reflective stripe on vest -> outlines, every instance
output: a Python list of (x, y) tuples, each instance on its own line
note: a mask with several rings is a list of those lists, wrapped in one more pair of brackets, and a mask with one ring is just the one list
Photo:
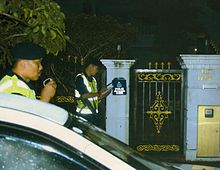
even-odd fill
[(34, 90), (30, 89), (28, 85), (24, 82), (19, 79), (18, 78), (16, 75), (11, 76), (5, 75), (7, 76), (4, 76), (0, 82), (0, 93), (10, 93), (8, 94), (16, 93), (20, 94), (26, 97), (36, 99), (36, 96)]
[[(83, 109), (77, 107), (76, 110), (76, 112), (80, 113), (79, 112), (81, 113), (79, 114), (92, 114), (91, 110), (87, 108), (83, 108)], [(98, 109), (96, 109), (96, 113), (98, 113)]]
[[(89, 82), (85, 75), (83, 74), (79, 74), (75, 77), (80, 76), (83, 78), (83, 82), (87, 89), (89, 93), (96, 93), (97, 91), (97, 83), (95, 78), (93, 76), (92, 78), (92, 82)], [(88, 107), (87, 105), (86, 107), (80, 99), (78, 100), (77, 101), (77, 107), (76, 111), (79, 113), (80, 112), (82, 114), (92, 114), (92, 112)], [(96, 113), (98, 113), (98, 98), (97, 96), (95, 97), (88, 98), (89, 101), (94, 109), (96, 109)], [(75, 90), (75, 96), (76, 98), (80, 98), (81, 96), (79, 92), (77, 91), (79, 90)]]

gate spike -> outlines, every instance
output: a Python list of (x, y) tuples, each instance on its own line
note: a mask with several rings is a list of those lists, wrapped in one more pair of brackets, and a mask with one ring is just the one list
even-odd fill
[(79, 57), (75, 56), (74, 57), (74, 62), (76, 65), (77, 62), (77, 58)]
[(161, 68), (163, 71), (164, 67), (164, 62), (162, 62), (161, 64)]
[(150, 61), (148, 64), (149, 69), (151, 69), (151, 67), (152, 63)]
[(155, 69), (158, 69), (158, 63), (156, 61), (155, 65)]
[(167, 64), (168, 66), (169, 71), (170, 70), (171, 64), (169, 61)]
[(85, 58), (81, 57), (81, 62), (80, 60), (82, 66), (83, 64), (84, 66), (84, 59)]

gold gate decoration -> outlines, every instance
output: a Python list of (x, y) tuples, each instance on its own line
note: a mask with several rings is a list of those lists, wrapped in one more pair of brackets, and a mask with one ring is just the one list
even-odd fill
[(175, 73), (177, 74), (172, 73), (174, 74), (166, 73), (139, 73), (137, 76), (138, 80), (141, 81), (171, 81), (169, 82), (174, 81), (180, 81), (181, 79), (181, 74)]
[(150, 117), (153, 121), (155, 126), (156, 126), (157, 131), (158, 135), (160, 133), (160, 129), (161, 129), (165, 120), (166, 119), (168, 118), (168, 114), (170, 114), (173, 112), (169, 111), (168, 112), (168, 107), (166, 106), (164, 101), (163, 99), (160, 91), (158, 91), (156, 95), (156, 99), (152, 106), (150, 107), (150, 111), (147, 111), (146, 114), (150, 114)]
[(72, 96), (57, 96), (55, 99), (56, 102), (61, 103), (73, 103), (74, 101), (74, 97)]
[(174, 151), (176, 152), (180, 151), (180, 147), (177, 145), (155, 145), (157, 144), (153, 145), (147, 144), (145, 145), (141, 145), (137, 146), (137, 150), (141, 152), (146, 151), (158, 151), (156, 152), (164, 151), (162, 152), (166, 151), (164, 152), (169, 151)]

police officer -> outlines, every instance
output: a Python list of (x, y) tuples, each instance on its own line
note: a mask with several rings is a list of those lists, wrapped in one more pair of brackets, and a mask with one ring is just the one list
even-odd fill
[[(12, 68), (8, 73), (8, 74), (3, 77), (0, 82), (0, 93), (18, 94), (29, 98), (36, 99), (36, 97), (35, 92), (31, 83), (31, 81), (36, 81), (39, 77), (40, 76), (43, 69), (41, 62), (46, 53), (44, 48), (40, 47), (40, 46), (30, 42), (25, 42), (23, 43), (19, 43), (14, 46), (10, 51), (13, 59), (13, 64)], [(41, 92), (41, 96), (40, 98), (42, 101), (49, 102), (54, 96), (56, 92), (56, 86), (57, 88), (55, 81), (51, 80), (50, 82), (45, 85)]]
[(90, 122), (98, 126), (99, 126), (100, 122), (99, 121), (100, 116), (98, 113), (98, 105), (99, 101), (103, 96), (101, 95), (109, 89), (105, 88), (105, 87), (98, 91), (96, 78), (94, 77), (100, 68), (103, 67), (102, 63), (98, 59), (90, 57), (85, 61), (84, 68), (84, 72), (77, 75), (75, 79), (75, 98), (77, 99), (76, 114), (86, 119)]

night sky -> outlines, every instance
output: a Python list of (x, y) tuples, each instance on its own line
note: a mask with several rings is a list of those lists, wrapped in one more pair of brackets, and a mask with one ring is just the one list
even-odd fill
[[(220, 12), (220, 0), (103, 0), (55, 0), (61, 7), (66, 14), (71, 13), (82, 13), (86, 5), (93, 9), (91, 10), (98, 15), (108, 15), (106, 14), (112, 15), (116, 17), (129, 18), (151, 18), (158, 19), (163, 18), (178, 17), (179, 13), (183, 13), (185, 15), (190, 12), (190, 8), (193, 4), (199, 4), (203, 5), (205, 3), (212, 9), (217, 12)], [(172, 15), (176, 13), (178, 15)]]
[[(110, 15), (118, 19), (122, 22), (135, 22), (140, 24), (138, 25), (149, 26), (154, 26), (156, 25), (159, 38), (160, 43), (162, 43), (161, 49), (163, 57), (164, 56), (178, 55), (178, 50), (182, 53), (181, 48), (188, 44), (193, 45), (192, 42), (181, 42), (187, 31), (187, 35), (196, 34), (194, 35), (199, 35), (203, 34), (211, 40), (215, 41), (217, 45), (220, 44), (220, 32), (219, 34), (220, 26), (220, 0), (54, 0), (61, 6), (61, 10), (67, 15), (71, 15), (83, 13), (94, 14), (97, 16)], [(134, 49), (132, 55), (146, 56), (149, 49)], [(185, 52), (187, 53), (194, 52), (189, 50)], [(198, 43), (201, 45), (205, 39)], [(149, 55), (154, 55), (154, 53), (149, 53)], [(179, 43), (178, 47), (176, 45)], [(194, 46), (198, 45), (197, 43)], [(181, 49), (176, 50), (177, 48)], [(205, 51), (203, 50), (201, 53)]]

